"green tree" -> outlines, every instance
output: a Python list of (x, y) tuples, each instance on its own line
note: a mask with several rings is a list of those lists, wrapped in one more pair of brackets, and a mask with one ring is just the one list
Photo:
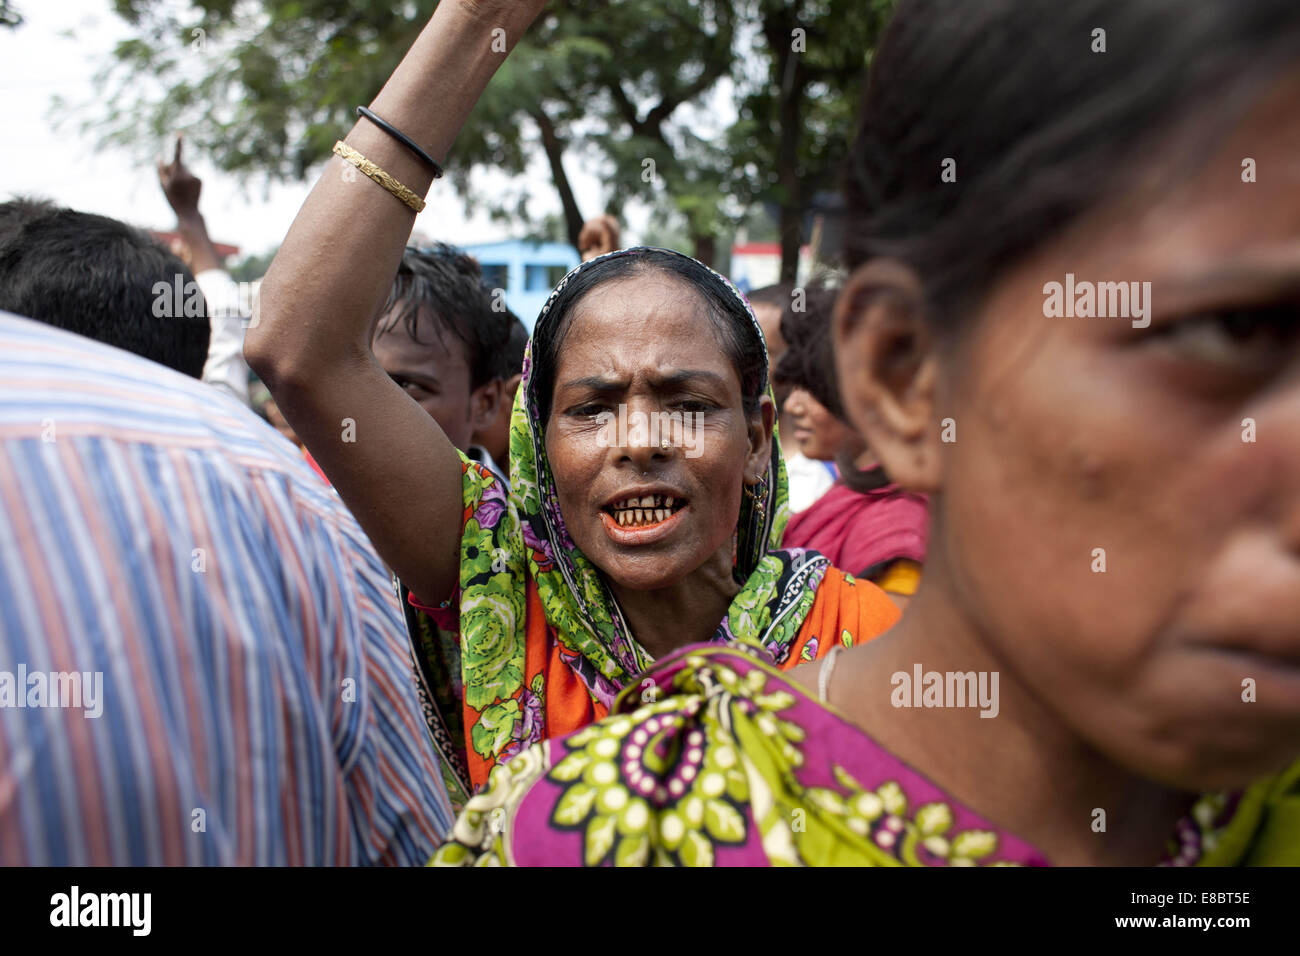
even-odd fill
[(229, 274), (237, 281), (251, 282), (261, 278), (265, 275), (279, 246), (275, 249), (262, 254), (246, 254), (227, 267)]
[[(575, 245), (584, 217), (572, 188), (565, 162), (584, 161), (604, 180), (608, 210), (618, 216), (628, 202), (641, 201), (687, 236), (697, 258), (714, 262), (717, 237), (728, 234), (756, 202), (777, 208), (783, 248), (793, 275), (805, 210), (815, 191), (832, 188), (851, 125), (862, 69), (889, 2), (880, 0), (567, 0), (544, 13), (492, 81), (447, 160), (448, 179), (471, 206), (519, 223), (534, 234), (552, 234), (556, 223), (530, 221), (520, 186), (490, 196), (471, 188), (470, 170), (487, 166), (518, 177), (536, 156), (545, 159), (558, 197), (565, 237)], [(133, 36), (117, 46), (98, 83), (110, 108), (91, 123), (103, 142), (154, 153), (177, 129), (223, 171), (299, 181), (330, 153), (334, 140), (352, 123), (354, 106), (371, 101), (430, 15), (438, 0), (375, 4), (327, 0), (188, 0), (114, 0), (114, 10), (134, 27)], [(806, 29), (804, 49), (792, 50), (792, 30)], [(728, 93), (738, 100), (739, 118), (732, 122)]]
[[(681, 223), (696, 257), (709, 264), (716, 262), (715, 237), (744, 212), (728, 199), (724, 186), (730, 165), (722, 144), (726, 126), (709, 122), (704, 100), (721, 78), (733, 76), (739, 26), (732, 2), (696, 2), (685, 4), (672, 0), (626, 3), (590, 3), (604, 13), (587, 21), (588, 35), (618, 55), (600, 60), (589, 87), (602, 104), (600, 123), (587, 139), (606, 160), (604, 180), (610, 191), (609, 206), (616, 211), (629, 199), (638, 199)], [(716, 141), (708, 137), (706, 125), (718, 125)]]
[[(184, 129), (193, 146), (224, 170), (290, 180), (304, 179), (310, 168), (328, 155), (335, 139), (351, 122), (354, 105), (371, 100), (432, 13), (437, 0), (414, 0), (405, 4), (358, 4), (327, 0), (262, 0), (251, 13), (231, 0), (194, 0), (186, 11), (162, 0), (115, 0), (115, 11), (136, 29), (134, 37), (119, 44), (98, 79), (110, 111), (92, 124), (106, 145), (161, 144), (173, 130)], [(464, 197), (498, 215), (520, 217), (525, 197), (519, 194), (486, 197), (470, 192), (468, 171), (481, 165), (520, 175), (536, 151), (547, 161), (561, 206), (567, 238), (575, 244), (583, 221), (563, 160), (570, 156), (593, 158), (610, 177), (610, 197), (616, 209), (631, 195), (654, 201), (647, 188), (636, 189), (639, 158), (654, 158), (670, 192), (696, 178), (690, 152), (675, 153), (674, 111), (711, 87), (731, 67), (732, 13), (724, 0), (575, 0), (544, 16), (524, 38), (490, 85), (447, 161), (448, 176)], [(682, 213), (705, 232), (712, 224), (684, 200)]]
[(756, 19), (766, 52), (766, 73), (751, 81), (742, 95), (738, 117), (729, 134), (732, 177), (729, 188), (741, 204), (760, 203), (775, 209), (782, 256), (781, 281), (794, 282), (805, 217), (817, 191), (838, 189), (840, 172), (853, 134), (859, 100), (873, 48), (894, 6), (894, 0), (748, 0), (747, 15)]

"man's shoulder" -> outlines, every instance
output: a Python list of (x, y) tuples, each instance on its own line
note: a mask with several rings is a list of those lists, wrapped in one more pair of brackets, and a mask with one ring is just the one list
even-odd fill
[(133, 446), (148, 445), (182, 455), (197, 468), (220, 474), (225, 482), (272, 476), (291, 489), (293, 498), (326, 515), (346, 514), (335, 493), (312, 472), (296, 448), (239, 401), (210, 385), (113, 346), (8, 313), (0, 312), (0, 442), (28, 439), (111, 442)]

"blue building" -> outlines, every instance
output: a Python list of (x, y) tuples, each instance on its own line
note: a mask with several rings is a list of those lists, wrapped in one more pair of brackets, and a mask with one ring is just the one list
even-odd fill
[(531, 333), (537, 317), (549, 294), (567, 272), (579, 264), (579, 255), (570, 244), (553, 242), (536, 243), (516, 240), (471, 244), (461, 247), (480, 262), (485, 280), (490, 287), (504, 289), (506, 305), (520, 318)]

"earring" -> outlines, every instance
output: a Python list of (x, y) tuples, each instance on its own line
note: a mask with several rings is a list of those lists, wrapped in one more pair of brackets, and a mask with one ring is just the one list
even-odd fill
[(753, 485), (745, 484), (743, 487), (744, 493), (752, 499), (757, 501), (765, 499), (767, 492), (767, 482), (765, 477), (760, 477)]

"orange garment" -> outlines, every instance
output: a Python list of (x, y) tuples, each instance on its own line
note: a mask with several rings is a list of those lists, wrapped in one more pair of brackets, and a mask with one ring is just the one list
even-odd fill
[[(777, 667), (789, 671), (799, 664), (823, 658), (835, 642), (848, 646), (865, 642), (891, 628), (902, 615), (896, 604), (876, 585), (864, 579), (855, 579), (832, 567), (827, 570), (817, 589), (813, 603), (785, 659)], [(570, 733), (607, 716), (609, 709), (594, 699), (563, 655), (567, 653), (545, 621), (543, 606), (534, 581), (529, 579), (526, 598), (526, 662), (525, 687), (531, 687), (539, 674), (544, 692), (543, 739), (549, 739)], [(467, 760), (472, 786), (476, 789), (484, 783), (496, 762), (478, 755), (468, 732), (478, 714), (464, 704)]]

